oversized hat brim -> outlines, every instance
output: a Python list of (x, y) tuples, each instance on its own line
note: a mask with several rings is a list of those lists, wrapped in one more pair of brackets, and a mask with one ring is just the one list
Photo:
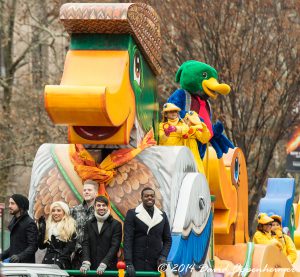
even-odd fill
[(170, 111), (177, 111), (177, 112), (181, 111), (181, 109), (177, 107), (178, 108), (172, 107), (168, 108), (167, 108), (163, 110), (163, 113)]
[(274, 221), (274, 219), (265, 214), (261, 215), (259, 215), (258, 219), (258, 223), (262, 224), (266, 224), (270, 223)]
[(279, 221), (281, 225), (282, 222), (282, 220), (281, 216), (277, 215), (272, 215), (271, 218), (275, 221)]
[(179, 108), (179, 107), (172, 103), (167, 103), (163, 105), (163, 109), (162, 113), (164, 113), (170, 111), (176, 111), (178, 112), (182, 110)]

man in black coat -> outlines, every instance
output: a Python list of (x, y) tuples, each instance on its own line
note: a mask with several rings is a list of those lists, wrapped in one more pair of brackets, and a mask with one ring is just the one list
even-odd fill
[(124, 223), (124, 254), (127, 267), (127, 273), (129, 277), (135, 276), (135, 270), (144, 271), (157, 271), (159, 265), (166, 263), (166, 260), (170, 250), (172, 241), (169, 223), (166, 214), (160, 210), (155, 205), (155, 193), (153, 189), (147, 187), (143, 189), (141, 193), (142, 203), (137, 207), (128, 211)]
[(9, 224), (8, 228), (10, 232), (10, 247), (1, 254), (1, 260), (4, 260), (8, 258), (10, 263), (35, 263), (35, 253), (38, 248), (37, 237), (38, 239), (38, 232), (37, 227), (33, 219), (29, 216), (27, 212), (29, 207), (29, 203), (28, 199), (24, 196), (19, 194), (13, 194), (9, 200), (9, 211), (13, 218)]
[(109, 204), (108, 199), (103, 196), (97, 196), (95, 200), (94, 208), (95, 210), (93, 218), (87, 222), (84, 228), (84, 236), (82, 244), (83, 254), (83, 262), (80, 271), (85, 274), (89, 269), (97, 270), (97, 274), (103, 274), (106, 269), (112, 270), (116, 269), (117, 259), (117, 253), (119, 249), (122, 237), (122, 227), (121, 223), (112, 217), (108, 208)]

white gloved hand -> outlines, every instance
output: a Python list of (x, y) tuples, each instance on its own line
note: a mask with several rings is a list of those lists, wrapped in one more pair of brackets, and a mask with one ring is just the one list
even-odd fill
[(107, 267), (107, 265), (103, 263), (100, 263), (100, 264), (97, 269), (97, 274), (102, 275), (106, 269)]
[(288, 235), (289, 233), (289, 228), (287, 227), (283, 227), (282, 231), (283, 231), (284, 234)]
[(88, 270), (89, 272), (91, 264), (89, 261), (83, 261), (82, 266), (80, 268), (80, 272), (84, 274), (86, 274)]

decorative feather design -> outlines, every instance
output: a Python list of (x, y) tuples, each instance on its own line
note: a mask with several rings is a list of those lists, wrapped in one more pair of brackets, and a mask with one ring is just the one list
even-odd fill
[(115, 178), (106, 188), (111, 200), (122, 214), (125, 216), (127, 212), (127, 210), (135, 207), (141, 203), (141, 192), (144, 187), (151, 187), (156, 193), (156, 204), (159, 209), (162, 205), (162, 196), (159, 189), (159, 185), (157, 181), (150, 168), (145, 165), (139, 158), (135, 158), (130, 161), (117, 169)]
[(35, 199), (37, 193), (37, 189), (39, 186), (41, 180), (49, 170), (51, 170), (55, 165), (51, 157), (50, 153), (50, 149), (51, 145), (49, 144), (45, 144), (41, 145), (36, 154), (32, 168), (31, 180), (30, 184), (29, 197), (29, 201), (30, 205), (29, 210), (30, 215), (33, 216), (33, 210)]
[(51, 144), (43, 144), (39, 149), (36, 155), (33, 166), (32, 171), (29, 195), (30, 203), (29, 213), (36, 219), (43, 215), (47, 216), (50, 211), (50, 207), (51, 203), (58, 201), (62, 201), (66, 203), (71, 207), (79, 204), (81, 200), (80, 198), (76, 196), (65, 179), (61, 172), (62, 168), (59, 169), (60, 164), (53, 150), (55, 145)]

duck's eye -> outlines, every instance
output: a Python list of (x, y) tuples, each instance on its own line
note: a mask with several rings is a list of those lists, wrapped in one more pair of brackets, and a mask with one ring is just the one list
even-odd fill
[(193, 111), (191, 111), (190, 110), (189, 115), (193, 115)]
[(205, 207), (205, 201), (203, 197), (200, 197), (199, 202), (199, 206), (200, 210), (203, 210)]
[(141, 83), (141, 61), (139, 53), (140, 52), (136, 52), (134, 56), (134, 80), (138, 83), (139, 87)]
[(165, 104), (164, 103), (163, 108), (167, 108), (167, 104)]
[(204, 78), (207, 78), (208, 75), (207, 72), (203, 72), (202, 75)]

